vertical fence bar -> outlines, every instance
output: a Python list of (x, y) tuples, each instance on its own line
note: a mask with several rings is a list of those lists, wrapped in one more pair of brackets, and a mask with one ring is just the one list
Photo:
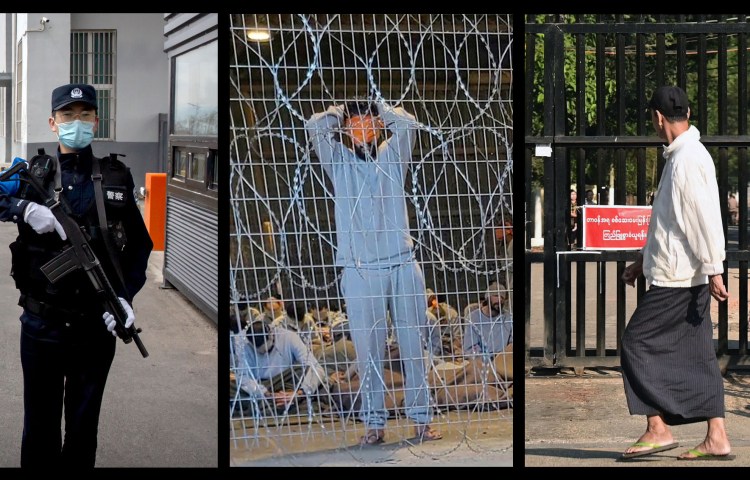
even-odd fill
[[(596, 115), (597, 135), (606, 135), (606, 129), (606, 41), (606, 34), (597, 33), (596, 38), (596, 90), (597, 108)], [(603, 355), (605, 351), (605, 344), (600, 340), (598, 332), (603, 329), (606, 312), (606, 262), (596, 262), (596, 294), (597, 310), (596, 314), (597, 336), (596, 347), (597, 355)], [(597, 152), (597, 186), (601, 191), (605, 183), (605, 176), (609, 171), (605, 167), (608, 154), (605, 150), (600, 148)], [(611, 199), (611, 189), (606, 189), (606, 198)], [(600, 23), (603, 17), (599, 15)], [(600, 198), (605, 199), (604, 194)]]
[[(532, 150), (527, 146), (525, 150), (525, 158), (524, 169), (527, 188), (524, 189), (525, 203), (529, 208), (524, 209), (525, 227), (524, 245), (525, 259), (524, 265), (525, 273), (524, 318), (525, 364), (529, 364), (531, 343), (531, 267), (532, 263), (529, 254), (531, 243), (528, 227), (531, 221), (528, 216), (530, 208), (535, 217), (533, 210), (535, 206), (532, 202), (532, 189), (527, 187), (531, 186), (532, 176)], [(526, 33), (525, 76), (525, 86), (524, 95), (526, 109), (524, 131), (528, 134), (532, 133), (533, 110), (532, 105), (532, 94), (534, 90), (536, 41), (537, 33)]]
[[(708, 58), (706, 53), (707, 47), (706, 33), (698, 33), (697, 49), (698, 91), (698, 104), (695, 113), (698, 120), (698, 128), (703, 136), (708, 134), (707, 129), (708, 122), (707, 91), (708, 90), (707, 65)], [(705, 15), (699, 15), (698, 18), (699, 23), (705, 23)], [(691, 107), (691, 115), (693, 110)]]
[[(544, 229), (544, 280), (545, 340), (544, 353), (545, 361), (552, 364), (555, 359), (557, 305), (556, 298), (557, 285), (556, 258), (556, 252), (558, 245), (562, 245), (565, 233), (561, 214), (555, 208), (556, 200), (559, 196), (556, 191), (555, 164), (556, 151), (550, 156), (544, 158), (544, 216), (545, 220)], [(556, 49), (562, 49), (559, 45), (555, 45), (557, 39), (555, 27), (551, 25), (545, 30), (544, 39), (544, 136), (554, 137), (555, 133), (554, 113), (555, 79), (555, 59)], [(558, 205), (565, 205), (566, 201), (561, 201)]]
[[(617, 88), (616, 92), (618, 108), (617, 113), (617, 135), (626, 135), (626, 118), (627, 88), (625, 71), (627, 62), (625, 51), (625, 33), (618, 33), (616, 37), (616, 69)], [(616, 151), (616, 203), (622, 205), (626, 204), (627, 193), (627, 176), (625, 150), (619, 147)], [(625, 326), (625, 284), (621, 281), (616, 281), (615, 287), (616, 297), (616, 320), (617, 330)], [(616, 279), (620, 279), (625, 267), (625, 261), (616, 261)], [(604, 347), (604, 341), (602, 337), (602, 350)]]
[[(576, 113), (577, 135), (581, 136), (585, 135), (586, 125), (586, 100), (585, 96), (586, 66), (585, 36), (582, 32), (575, 35), (576, 47), (576, 88), (577, 96)], [(586, 290), (585, 286), (586, 272), (586, 262), (576, 262), (576, 357), (585, 357), (586, 341)], [(577, 162), (578, 170), (577, 174), (578, 180), (578, 203), (585, 202), (585, 187), (586, 153), (585, 148), (577, 148), (578, 156)], [(582, 186), (584, 194), (581, 196)]]
[[(748, 55), (747, 34), (741, 31), (738, 35), (738, 66), (737, 70), (738, 86), (738, 135), (748, 135), (748, 77), (747, 73)], [(748, 163), (747, 147), (739, 147), (738, 152), (738, 198), (739, 212), (738, 231), (738, 250), (748, 250), (747, 208), (748, 200), (747, 190), (748, 180)], [(740, 355), (748, 355), (748, 261), (739, 261), (739, 351)], [(748, 15), (741, 15), (738, 20), (748, 26)]]
[[(726, 33), (720, 33), (718, 39), (718, 135), (724, 135), (728, 134), (728, 101), (727, 97), (728, 89), (727, 56), (727, 37)], [(720, 207), (725, 238), (727, 237), (727, 213), (728, 153), (728, 147), (719, 147), (719, 167), (718, 171)], [(718, 303), (719, 314), (718, 337), (718, 354), (728, 354), (728, 301)], [(724, 261), (725, 271), (723, 275), (725, 285), (728, 285), (728, 262)], [(721, 15), (719, 21), (723, 23), (725, 16)]]
[[(685, 34), (677, 34), (677, 73), (676, 84), (687, 92), (687, 82), (686, 65), (687, 61), (686, 50), (686, 38)], [(683, 24), (685, 23), (685, 14), (678, 14), (678, 23)]]
[[(662, 33), (657, 33), (656, 44), (656, 83), (654, 87), (654, 90), (660, 86), (665, 85), (665, 62), (666, 56), (665, 35)], [(662, 155), (662, 149), (658, 147), (656, 156), (657, 162), (657, 175), (656, 179), (657, 185), (662, 173), (665, 163), (665, 161)], [(659, 23), (664, 22), (664, 15), (660, 14), (656, 16)]]
[[(564, 37), (561, 30), (555, 27), (551, 32), (553, 56), (552, 60), (554, 93), (554, 135), (564, 134), (566, 130), (566, 108), (564, 66)], [(556, 326), (556, 337), (555, 348), (558, 358), (566, 354), (569, 343), (569, 324), (570, 304), (569, 297), (565, 292), (568, 282), (555, 285)], [(553, 145), (553, 176), (555, 184), (555, 199), (558, 205), (563, 205), (570, 202), (569, 189), (569, 166), (567, 162), (567, 148)], [(555, 213), (556, 233), (555, 251), (563, 250), (566, 245), (569, 209), (555, 209), (552, 204)], [(561, 261), (557, 267), (556, 278), (569, 279), (570, 265), (569, 261)]]

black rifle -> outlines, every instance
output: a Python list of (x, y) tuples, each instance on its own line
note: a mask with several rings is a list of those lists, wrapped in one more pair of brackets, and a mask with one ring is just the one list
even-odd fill
[[(16, 164), (0, 174), (0, 181), (6, 181), (17, 172), (19, 181), (29, 183), (40, 196), (45, 199), (44, 203), (50, 210), (61, 225), (67, 236), (67, 245), (61, 253), (40, 268), (50, 282), (54, 284), (71, 272), (82, 269), (86, 272), (92, 286), (107, 312), (111, 313), (116, 320), (115, 333), (127, 344), (134, 340), (143, 358), (147, 357), (148, 353), (138, 335), (142, 330), (132, 325), (126, 329), (125, 324), (128, 316), (100, 263), (89, 243), (90, 237), (70, 216), (71, 209), (59, 191), (50, 196), (37, 177), (43, 177), (38, 171), (29, 172), (29, 163), (24, 161)], [(40, 170), (40, 162), (55, 162), (49, 155), (41, 155), (34, 164), (34, 170)]]

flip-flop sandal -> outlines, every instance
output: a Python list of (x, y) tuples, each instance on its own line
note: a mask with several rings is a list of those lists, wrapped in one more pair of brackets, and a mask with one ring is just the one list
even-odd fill
[(678, 456), (677, 459), (680, 460), (690, 461), (697, 460), (704, 460), (723, 461), (734, 460), (737, 456), (729, 454), (719, 455), (701, 452), (695, 449), (691, 449), (684, 453), (686, 453), (694, 456), (690, 457), (686, 457)]
[(623, 453), (620, 459), (629, 459), (646, 456), (660, 452), (670, 450), (679, 447), (679, 443), (675, 442), (670, 444), (664, 445), (660, 445), (655, 443), (647, 442), (637, 442), (633, 444), (632, 443), (631, 447), (649, 447), (648, 449), (629, 453)]
[(384, 443), (384, 435), (376, 431), (372, 430), (371, 431), (367, 431), (365, 435), (361, 437), (359, 442), (360, 446), (369, 446), (376, 445)]

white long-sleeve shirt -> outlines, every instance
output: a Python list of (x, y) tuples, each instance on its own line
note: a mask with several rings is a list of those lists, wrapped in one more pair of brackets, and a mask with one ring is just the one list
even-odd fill
[[(281, 327), (272, 327), (274, 338), (274, 347), (270, 353), (258, 354), (242, 336), (238, 336), (234, 344), (237, 366), (236, 377), (239, 387), (253, 398), (263, 397), (267, 391), (266, 387), (259, 382), (269, 379), (289, 369), (299, 365), (306, 366), (305, 375), (299, 388), (308, 394), (313, 394), (326, 376), (324, 370), (307, 347), (296, 333)], [(285, 386), (285, 390), (294, 390), (296, 386)]]
[(668, 287), (689, 287), (708, 283), (708, 275), (723, 274), (723, 262), (725, 258), (725, 240), (721, 217), (719, 195), (714, 163), (709, 153), (700, 141), (700, 133), (694, 125), (680, 135), (663, 151), (666, 163), (654, 198), (646, 243), (642, 250), (643, 258), (643, 273), (649, 285)]
[(336, 262), (338, 266), (375, 266), (398, 265), (410, 257), (413, 244), (409, 226), (404, 186), (412, 151), (416, 141), (416, 118), (399, 107), (393, 108), (381, 107), (380, 117), (392, 134), (378, 146), (377, 156), (371, 161), (359, 159), (354, 152), (339, 141), (338, 137), (341, 133), (343, 111), (341, 107), (332, 106), (325, 112), (315, 114), (306, 122), (306, 130), (312, 146), (324, 170), (333, 183), (335, 198), (335, 214), (337, 237)]

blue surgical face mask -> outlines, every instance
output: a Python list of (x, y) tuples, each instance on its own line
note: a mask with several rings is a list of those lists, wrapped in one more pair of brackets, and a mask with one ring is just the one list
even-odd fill
[(58, 137), (61, 143), (71, 149), (80, 150), (90, 145), (94, 137), (93, 127), (94, 129), (94, 123), (88, 122), (84, 122), (80, 120), (75, 120), (71, 122), (61, 123), (55, 123), (58, 127)]

